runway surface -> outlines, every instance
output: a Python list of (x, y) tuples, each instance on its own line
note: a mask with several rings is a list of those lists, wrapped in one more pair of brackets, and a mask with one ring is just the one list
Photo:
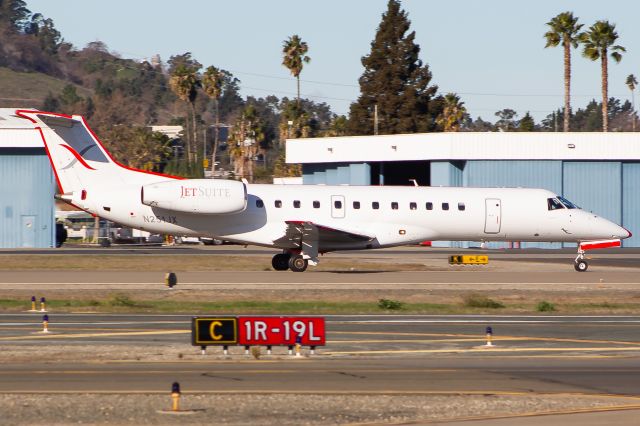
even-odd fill
[[(232, 347), (226, 358), (219, 347), (209, 347), (205, 355), (190, 343), (190, 315), (48, 312), (50, 334), (41, 333), (42, 313), (0, 313), (0, 394), (76, 394), (80, 393), (165, 394), (170, 383), (180, 381), (184, 393), (243, 395), (247, 394), (434, 395), (469, 395), (520, 396), (569, 395), (580, 398), (607, 398), (616, 394), (640, 399), (640, 316), (608, 315), (339, 315), (327, 316), (327, 344), (311, 357), (305, 347), (301, 359), (288, 355), (286, 348), (274, 348), (274, 355), (267, 355), (264, 347), (259, 360), (245, 354), (243, 347)], [(576, 273), (571, 266), (572, 251), (491, 252), (492, 267), (448, 267), (445, 260), (452, 250), (404, 249), (332, 254), (330, 259), (373, 259), (390, 267), (406, 258), (442, 261), (442, 270), (416, 271), (379, 270), (375, 271), (309, 271), (303, 274), (269, 271), (221, 271), (179, 272), (177, 291), (164, 288), (164, 271), (1, 271), (0, 292), (7, 294), (58, 294), (62, 296), (86, 292), (87, 298), (98, 292), (122, 291), (159, 297), (192, 294), (221, 295), (226, 291), (258, 298), (267, 295), (295, 297), (297, 290), (314, 291), (318, 298), (344, 291), (402, 295), (457, 294), (480, 289), (485, 294), (519, 295), (525, 298), (532, 294), (582, 295), (588, 299), (605, 293), (612, 302), (632, 301), (640, 295), (637, 267), (640, 263), (640, 250), (625, 250), (600, 253), (588, 273)], [(211, 248), (179, 248), (91, 249), (92, 254), (128, 254), (139, 256), (144, 270), (144, 255), (206, 255), (263, 256), (268, 263), (271, 250), (223, 246)], [(633, 424), (639, 412), (630, 410), (538, 417), (517, 417), (518, 424)], [(514, 418), (465, 421), (468, 425), (514, 424)], [(36, 253), (75, 256), (88, 253), (85, 248), (62, 251), (30, 251)], [(493, 329), (493, 347), (486, 347), (485, 328), (490, 325)]]
[[(84, 362), (47, 359), (31, 353), (32, 362), (14, 362), (7, 358), (0, 366), (0, 392), (165, 392), (167, 383), (179, 378), (185, 389), (194, 392), (267, 392), (456, 393), (499, 393), (516, 392), (638, 395), (640, 379), (640, 317), (484, 316), (327, 316), (327, 346), (318, 350), (318, 354), (298, 359), (287, 355), (285, 348), (276, 348), (272, 356), (264, 356), (258, 361), (244, 354), (243, 347), (232, 347), (230, 357), (223, 357), (219, 347), (209, 347), (207, 355), (200, 355), (200, 348), (190, 346), (190, 317), (180, 315), (50, 314), (50, 329), (54, 334), (38, 334), (40, 314), (0, 314), (0, 344), (9, 351), (34, 350), (65, 346), (67, 351), (73, 351), (73, 345), (110, 346), (126, 345), (140, 348), (132, 353), (121, 353), (110, 360), (88, 358)], [(484, 347), (486, 325), (492, 325), (495, 335), (493, 348)], [(148, 354), (162, 349), (163, 345), (179, 349), (181, 356), (172, 351), (153, 357)]]

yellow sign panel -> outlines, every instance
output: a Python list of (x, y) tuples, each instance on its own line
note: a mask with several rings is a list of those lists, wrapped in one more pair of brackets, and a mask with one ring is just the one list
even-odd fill
[(470, 265), (487, 264), (489, 263), (489, 259), (487, 255), (453, 255), (449, 257), (449, 263), (451, 264)]

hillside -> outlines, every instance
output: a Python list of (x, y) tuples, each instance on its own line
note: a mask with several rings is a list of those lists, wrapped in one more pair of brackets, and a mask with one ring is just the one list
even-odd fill
[[(49, 76), (45, 74), (37, 72), (18, 72), (4, 67), (0, 67), (0, 107), (41, 107), (46, 97), (50, 93), (56, 96), (62, 93), (64, 87), (70, 84), (68, 81)], [(87, 97), (92, 95), (92, 91), (81, 86), (74, 85), (78, 94), (83, 97)]]

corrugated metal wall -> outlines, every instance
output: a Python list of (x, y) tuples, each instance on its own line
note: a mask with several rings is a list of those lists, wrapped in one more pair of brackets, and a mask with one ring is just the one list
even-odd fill
[[(583, 209), (608, 219), (618, 224), (622, 224), (622, 166), (620, 162), (563, 162), (563, 196)], [(574, 243), (565, 243), (564, 247), (576, 247)]]
[(55, 246), (55, 210), (53, 197), (55, 190), (55, 181), (49, 161), (43, 150), (41, 154), (37, 155), (22, 153), (18, 150), (0, 150), (0, 248), (34, 247), (43, 248)]
[(465, 166), (465, 162), (433, 161), (430, 164), (430, 186), (463, 186), (463, 171)]
[(303, 164), (303, 184), (315, 184), (338, 185), (344, 184), (355, 185), (370, 185), (371, 181), (370, 170), (369, 164), (365, 163), (355, 163), (351, 164), (345, 163), (316, 163), (314, 164)]
[(464, 186), (475, 187), (518, 187), (541, 188), (560, 193), (562, 189), (562, 161), (468, 161), (464, 171)]
[(620, 162), (565, 162), (563, 168), (563, 196), (576, 204), (585, 210), (590, 211), (616, 223), (622, 223), (622, 166)]
[(632, 237), (623, 241), (624, 247), (636, 247), (640, 246), (640, 163), (622, 163), (623, 176), (622, 191), (622, 225), (628, 229), (633, 233)]

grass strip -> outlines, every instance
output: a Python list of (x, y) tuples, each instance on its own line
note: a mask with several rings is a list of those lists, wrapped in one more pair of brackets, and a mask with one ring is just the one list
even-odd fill
[[(496, 314), (496, 308), (473, 308), (460, 303), (441, 304), (431, 303), (402, 303), (401, 308), (390, 310), (380, 306), (379, 302), (282, 301), (241, 300), (221, 301), (183, 301), (161, 300), (135, 300), (123, 294), (118, 293), (104, 299), (86, 299), (48, 300), (47, 307), (51, 312), (83, 312), (122, 313), (179, 313), (191, 315), (204, 314), (294, 314), (317, 315), (343, 314), (347, 315), (366, 314)], [(556, 310), (551, 314), (627, 314), (640, 313), (640, 303), (597, 303), (591, 304), (569, 304), (555, 304)], [(30, 304), (23, 299), (0, 299), (0, 312), (19, 312), (29, 310)], [(516, 314), (545, 314), (539, 312), (537, 304), (509, 304), (499, 310), (501, 314), (511, 313)]]

